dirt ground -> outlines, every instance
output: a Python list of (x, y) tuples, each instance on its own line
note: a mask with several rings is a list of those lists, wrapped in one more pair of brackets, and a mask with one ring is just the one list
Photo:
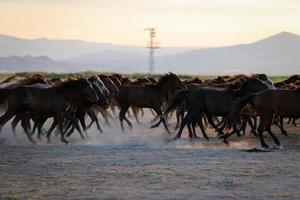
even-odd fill
[[(81, 140), (74, 136), (70, 140), (71, 144), (67, 145), (61, 144), (58, 140), (49, 145), (43, 141), (34, 146), (28, 143), (21, 132), (18, 133), (19, 143), (13, 140), (8, 126), (0, 135), (0, 199), (250, 199), (300, 199), (300, 133), (300, 127), (289, 128), (289, 137), (284, 136), (275, 131), (280, 138), (282, 146), (273, 148), (264, 152), (249, 152), (245, 150), (260, 146), (258, 139), (251, 136), (231, 139), (229, 146), (224, 144), (215, 137), (215, 133), (209, 130), (210, 141), (201, 140), (192, 142), (185, 138), (178, 141), (170, 141), (171, 137), (166, 134), (163, 128), (150, 129), (147, 120), (139, 125), (135, 124), (133, 130), (122, 133), (118, 124), (114, 125), (115, 128), (104, 127), (104, 134), (99, 134), (97, 130), (89, 130), (90, 140)], [(267, 138), (268, 144), (273, 145), (272, 141)]]

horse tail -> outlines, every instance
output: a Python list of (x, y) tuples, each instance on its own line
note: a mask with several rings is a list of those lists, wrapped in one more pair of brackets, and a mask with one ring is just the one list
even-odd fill
[(253, 105), (253, 99), (257, 96), (255, 95), (257, 94), (253, 93), (246, 96), (247, 97), (242, 98), (236, 102), (234, 104), (231, 108), (228, 114), (227, 118), (227, 122), (226, 129), (228, 129), (232, 128), (233, 125), (237, 119), (238, 116), (240, 112), (243, 108), (245, 106), (249, 103), (252, 103)]
[(188, 90), (184, 90), (182, 91), (181, 91), (176, 95), (168, 106), (163, 115), (165, 116), (173, 109), (181, 104), (184, 99), (185, 101), (186, 95), (189, 91)]

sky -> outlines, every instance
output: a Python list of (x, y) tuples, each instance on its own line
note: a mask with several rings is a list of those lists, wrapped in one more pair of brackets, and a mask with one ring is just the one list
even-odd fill
[(144, 29), (150, 25), (158, 28), (157, 40), (161, 46), (209, 47), (216, 46), (221, 46), (252, 42), (284, 31), (300, 34), (300, 0), (178, 0), (0, 0), (0, 33), (30, 39), (45, 37), (52, 39), (77, 39), (95, 42), (104, 42), (127, 45), (145, 45), (149, 36)]

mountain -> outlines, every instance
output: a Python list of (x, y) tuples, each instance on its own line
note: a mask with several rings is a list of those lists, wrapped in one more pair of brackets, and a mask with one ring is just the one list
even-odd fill
[(10, 57), (0, 57), (0, 71), (5, 72), (10, 72), (31, 71), (37, 71), (56, 72), (73, 71), (73, 70), (76, 66), (69, 63), (64, 63), (57, 61), (55, 61), (45, 56), (34, 57), (30, 56), (26, 56), (22, 57), (18, 56), (12, 56)]
[[(24, 56), (28, 55), (35, 56), (46, 56), (52, 59), (59, 60), (67, 60), (71, 58), (88, 54), (93, 54), (97, 52), (106, 51), (118, 51), (142, 55), (147, 55), (148, 51), (145, 47), (141, 46), (134, 46), (118, 45), (107, 43), (88, 42), (79, 40), (54, 40), (45, 38), (33, 39), (23, 39), (15, 37), (0, 34), (0, 56), (4, 57), (15, 56)], [(182, 47), (166, 47), (158, 50), (158, 55), (164, 55), (182, 52), (193, 49), (194, 48)]]
[(166, 56), (162, 56), (157, 59), (157, 68), (160, 69), (164, 66), (163, 70), (167, 71), (171, 70), (180, 73), (222, 74), (235, 73), (249, 73), (254, 72), (258, 73), (279, 74), (289, 74), (300, 73), (300, 36), (298, 35), (286, 32), (284, 32), (253, 43), (232, 46), (212, 48), (203, 49)]
[[(91, 70), (125, 72), (147, 72), (148, 64), (148, 50), (143, 47), (124, 46), (102, 43), (91, 43), (73, 40), (49, 40), (45, 39), (31, 40), (27, 40), (6, 36), (0, 35), (0, 67), (0, 71), (82, 71)], [(283, 32), (272, 36), (252, 43), (230, 46), (209, 48), (205, 48), (193, 50), (186, 48), (170, 48), (159, 54), (155, 57), (155, 70), (160, 73), (171, 71), (176, 73), (191, 74), (212, 74), (217, 75), (221, 74), (244, 73), (264, 73), (278, 75), (300, 74), (300, 36), (287, 32)], [(156, 53), (164, 49), (163, 48)]]

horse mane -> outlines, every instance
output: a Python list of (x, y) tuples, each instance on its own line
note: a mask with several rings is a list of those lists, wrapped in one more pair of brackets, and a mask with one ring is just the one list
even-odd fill
[(156, 84), (158, 82), (152, 77), (148, 77), (148, 79), (151, 83), (152, 81), (152, 84)]
[(251, 77), (255, 77), (256, 78), (264, 81), (268, 80), (268, 78), (266, 74), (252, 74)]
[(108, 76), (109, 79), (113, 81), (116, 86), (118, 86), (122, 85), (120, 80), (115, 76), (109, 75), (111, 76)]
[(70, 78), (62, 82), (55, 85), (55, 89), (56, 88), (62, 91), (63, 91), (76, 88), (78, 89), (82, 89), (86, 86), (87, 80), (88, 79), (82, 78)]
[(200, 79), (198, 78), (200, 77), (196, 77), (190, 80), (186, 80), (185, 82), (186, 84), (193, 83), (203, 84), (203, 81)]
[(130, 84), (133, 82), (127, 77), (122, 77), (120, 80), (123, 86), (123, 84)]
[(31, 85), (37, 83), (45, 84), (49, 84), (49, 82), (43, 75), (39, 74), (34, 74), (30, 77), (26, 77), (22, 79), (20, 79), (21, 84), (24, 85)]
[(13, 75), (7, 78), (0, 83), (7, 83), (19, 80), (24, 77), (21, 77), (15, 74), (16, 75)]
[(244, 87), (245, 84), (251, 80), (253, 80), (258, 79), (254, 77), (250, 77), (245, 75), (243, 76), (241, 76), (235, 80), (227, 84), (227, 86), (225, 90), (225, 91), (237, 93), (241, 91)]
[(107, 75), (101, 74), (96, 74), (100, 79), (104, 79), (109, 78)]
[(55, 85), (63, 83), (63, 80), (61, 78), (55, 77), (49, 80), (50, 82), (50, 84)]
[(120, 80), (121, 79), (123, 78), (121, 74), (117, 73), (113, 73), (111, 76), (115, 77)]
[(274, 84), (276, 87), (280, 87), (286, 85), (286, 84), (295, 83), (300, 80), (300, 75), (293, 75), (291, 76), (285, 80), (284, 80), (280, 82), (278, 82)]
[(235, 76), (231, 78), (230, 77), (231, 81), (225, 83), (215, 84), (208, 84), (209, 86), (220, 87), (224, 87), (228, 89), (229, 90), (234, 88), (238, 85), (242, 85), (241, 86), (245, 83), (251, 79), (252, 78), (246, 75), (238, 75), (236, 76)]
[(173, 73), (170, 72), (160, 77), (157, 82), (154, 86), (159, 87), (161, 87), (164, 83), (166, 81), (172, 78), (174, 78), (179, 79), (177, 75)]

